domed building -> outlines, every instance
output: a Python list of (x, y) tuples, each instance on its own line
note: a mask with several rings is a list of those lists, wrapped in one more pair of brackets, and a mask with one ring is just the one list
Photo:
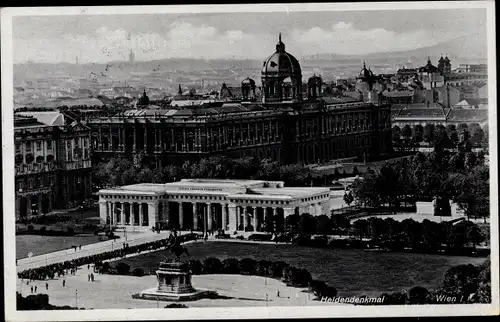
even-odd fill
[(313, 75), (313, 76), (309, 78), (307, 85), (308, 95), (308, 100), (314, 100), (322, 97), (323, 92), (322, 88), (323, 82), (322, 78), (319, 76)]
[(251, 101), (255, 99), (256, 97), (256, 84), (254, 80), (248, 77), (241, 82), (241, 86), (242, 96), (243, 101)]
[(149, 97), (147, 95), (145, 89), (143, 93), (143, 94), (138, 100), (136, 104), (136, 107), (140, 107), (144, 108), (148, 106), (150, 103)]
[(379, 94), (383, 92), (384, 88), (382, 84), (379, 82), (380, 78), (373, 73), (370, 68), (367, 68), (365, 62), (363, 62), (363, 67), (360, 72), (356, 79), (356, 83), (355, 88), (358, 93), (360, 93), (360, 97), (363, 101), (368, 102), (374, 102), (378, 100)]
[(281, 40), (281, 33), (280, 33), (278, 42), (276, 45), (276, 51), (263, 62), (263, 66), (261, 71), (262, 89), (262, 103), (295, 102), (302, 100), (302, 74), (300, 65), (297, 59), (292, 55), (285, 51), (285, 45)]

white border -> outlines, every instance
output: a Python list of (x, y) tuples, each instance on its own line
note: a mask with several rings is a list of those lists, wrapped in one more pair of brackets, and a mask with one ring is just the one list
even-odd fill
[[(4, 232), (4, 258), (5, 312), (7, 321), (53, 321), (80, 320), (84, 321), (97, 320), (145, 320), (172, 319), (178, 320), (191, 319), (244, 319), (350, 317), (438, 316), (443, 315), (453, 316), (484, 315), (499, 314), (498, 202), (497, 129), (495, 18), (493, 1), (453, 2), (344, 3), (336, 4), (317, 3), (301, 4), (263, 4), (175, 6), (84, 7), (5, 8), (1, 10), (1, 55), (2, 77), (2, 121)], [(234, 308), (149, 309), (60, 311), (44, 311), (42, 315), (37, 311), (16, 311), (15, 304), (16, 279), (11, 277), (16, 276), (15, 257), (15, 233), (13, 228), (15, 224), (14, 195), (14, 157), (13, 135), (13, 85), (12, 16), (41, 15), (153, 14), (166, 13), (209, 13), (303, 11), (339, 11), (449, 9), (465, 9), (467, 8), (487, 8), (487, 21), (488, 57), (490, 164), (491, 244), (492, 304), (460, 305), (372, 306), (330, 306)]]

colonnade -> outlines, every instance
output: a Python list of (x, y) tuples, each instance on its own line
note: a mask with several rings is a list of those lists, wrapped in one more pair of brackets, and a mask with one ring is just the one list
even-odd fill
[[(173, 202), (165, 200), (158, 200), (154, 202), (119, 202), (100, 201), (101, 219), (106, 218), (106, 223), (115, 226), (148, 227), (162, 225), (168, 228), (175, 228), (183, 230), (203, 231), (207, 232), (221, 230), (233, 232), (238, 231), (272, 231), (276, 215), (285, 218), (293, 214), (309, 213), (313, 215), (319, 215), (323, 213), (321, 203), (312, 204), (308, 206), (292, 207), (266, 206), (243, 206), (232, 203), (204, 202)], [(103, 218), (102, 214), (107, 214)]]

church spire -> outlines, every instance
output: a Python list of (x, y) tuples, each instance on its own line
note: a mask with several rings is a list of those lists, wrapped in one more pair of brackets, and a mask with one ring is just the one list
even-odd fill
[(181, 95), (182, 95), (182, 89), (180, 83), (178, 86), (178, 94)]
[(281, 37), (282, 35), (280, 31), (279, 36), (279, 40), (276, 46), (276, 51), (279, 52), (285, 52), (285, 45), (282, 41)]

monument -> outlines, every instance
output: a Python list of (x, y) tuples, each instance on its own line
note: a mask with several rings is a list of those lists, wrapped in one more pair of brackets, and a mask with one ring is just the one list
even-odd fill
[(178, 261), (172, 261), (168, 262), (161, 262), (159, 268), (156, 272), (158, 283), (157, 287), (144, 290), (137, 294), (133, 295), (133, 298), (149, 300), (174, 301), (191, 301), (216, 295), (216, 292), (207, 290), (196, 290), (191, 284), (191, 271), (190, 271), (187, 263)]

